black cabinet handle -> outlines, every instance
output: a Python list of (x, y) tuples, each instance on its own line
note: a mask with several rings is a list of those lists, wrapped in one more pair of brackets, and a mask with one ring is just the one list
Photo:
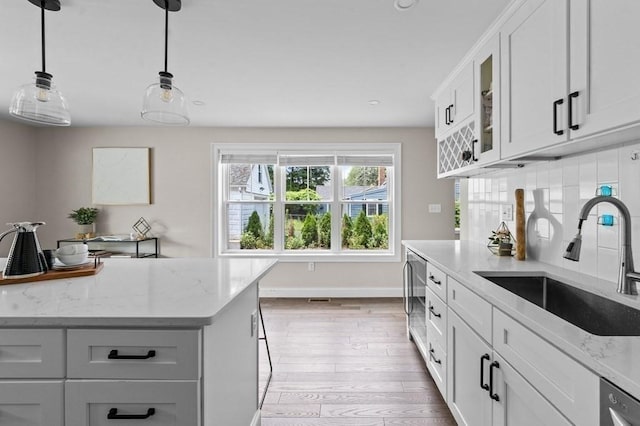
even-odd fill
[(478, 161), (478, 158), (476, 157), (475, 150), (475, 146), (478, 141), (478, 139), (474, 139), (471, 144), (472, 150), (472, 161)]
[(560, 99), (556, 100), (553, 104), (553, 132), (557, 135), (563, 135), (564, 131), (562, 129), (558, 129), (558, 121), (557, 112), (558, 106), (563, 104), (564, 103), (564, 99)]
[(116, 408), (111, 408), (108, 413), (107, 419), (133, 419), (131, 420), (138, 419), (147, 419), (155, 414), (155, 408), (149, 408), (145, 414), (140, 414), (136, 415), (132, 414), (121, 415), (117, 414), (119, 410)]
[(413, 286), (413, 265), (410, 263), (408, 263), (409, 270), (408, 297), (409, 302), (408, 307), (408, 314), (411, 314), (413, 311), (414, 303), (413, 299), (414, 295)]
[(480, 359), (480, 387), (485, 390), (489, 391), (489, 385), (485, 383), (484, 378), (484, 361), (486, 360), (490, 360), (490, 358), (489, 354), (484, 354)]
[(147, 359), (152, 358), (156, 356), (156, 351), (154, 350), (149, 350), (147, 354), (145, 355), (119, 355), (118, 350), (114, 350), (116, 349), (110, 351), (108, 355), (108, 359), (126, 359), (130, 360), (137, 359)]
[(429, 307), (430, 314), (438, 318), (441, 318), (441, 314), (435, 312), (434, 307), (434, 306), (430, 304)]
[(454, 108), (454, 104), (451, 104), (449, 107), (449, 124), (453, 124), (454, 122), (454, 121), (451, 115), (452, 115), (451, 113), (451, 109)]
[(433, 282), (433, 283), (437, 285), (441, 285), (441, 281), (440, 280), (436, 280), (434, 275), (432, 274), (428, 276), (429, 280)]
[(493, 361), (490, 365), (490, 369), (489, 374), (490, 374), (489, 381), (489, 393), (492, 400), (498, 401), (500, 400), (499, 396), (495, 393), (493, 391), (493, 369), (495, 368), (499, 368), (499, 364), (497, 361)]
[(568, 127), (572, 130), (578, 130), (579, 128), (579, 124), (573, 124), (573, 109), (572, 107), (573, 103), (573, 99), (578, 97), (580, 92), (576, 91), (570, 94), (568, 100)]
[(431, 344), (430, 343), (429, 355), (431, 360), (437, 364), (441, 364), (441, 360), (440, 359), (436, 359), (434, 355), (435, 351), (431, 346)]

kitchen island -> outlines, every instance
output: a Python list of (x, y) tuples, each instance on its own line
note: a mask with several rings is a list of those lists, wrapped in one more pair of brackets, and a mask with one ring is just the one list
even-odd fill
[(155, 425), (206, 426), (259, 424), (258, 395), (258, 281), (276, 264), (275, 260), (241, 259), (106, 259), (103, 271), (93, 276), (0, 286), (0, 417), (13, 425), (88, 426), (118, 423), (129, 424), (126, 420), (147, 419)]

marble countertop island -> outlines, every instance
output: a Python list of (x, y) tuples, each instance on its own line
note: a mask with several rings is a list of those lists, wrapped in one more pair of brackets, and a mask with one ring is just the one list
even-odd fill
[(599, 375), (608, 379), (636, 397), (640, 399), (640, 336), (601, 336), (591, 334), (565, 321), (474, 273), (478, 271), (508, 271), (516, 273), (540, 273), (623, 304), (640, 309), (640, 296), (623, 295), (616, 292), (616, 283), (607, 281), (534, 260), (518, 261), (511, 257), (492, 255), (484, 244), (464, 241), (417, 241), (403, 241), (404, 245), (430, 262), (504, 312), (526, 326)]
[[(0, 286), (0, 327), (109, 327), (116, 326), (160, 328), (165, 327), (197, 327), (211, 324), (230, 302), (248, 287), (262, 278), (275, 264), (276, 260), (260, 259), (165, 258), (159, 259), (104, 259), (104, 269), (96, 275)], [(5, 259), (0, 261), (0, 267), (4, 267)]]

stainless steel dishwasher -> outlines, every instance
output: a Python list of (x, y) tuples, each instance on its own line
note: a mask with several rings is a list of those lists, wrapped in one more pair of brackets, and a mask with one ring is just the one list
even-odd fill
[(600, 426), (640, 426), (640, 402), (630, 395), (616, 386), (604, 379), (600, 379)]

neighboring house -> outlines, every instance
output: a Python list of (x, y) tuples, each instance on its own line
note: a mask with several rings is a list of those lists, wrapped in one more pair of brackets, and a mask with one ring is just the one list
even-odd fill
[[(348, 198), (345, 195), (345, 199), (354, 200), (363, 200), (363, 203), (359, 204), (349, 204), (347, 208), (347, 214), (352, 218), (357, 217), (363, 209), (369, 217), (377, 215), (388, 214), (387, 189), (386, 183), (379, 186), (367, 187), (364, 189), (350, 194)], [(384, 203), (376, 203), (375, 200), (384, 200)]]
[[(229, 200), (234, 201), (238, 200), (249, 201), (257, 200), (264, 201), (269, 199), (269, 196), (272, 192), (272, 185), (266, 165), (251, 164), (229, 164)], [(229, 241), (239, 240), (247, 225), (249, 217), (255, 210), (258, 213), (264, 230), (266, 231), (269, 224), (270, 204), (250, 204), (230, 203), (228, 211)]]
[[(351, 218), (356, 218), (359, 214), (364, 209), (368, 216), (372, 216), (384, 214), (388, 214), (387, 191), (386, 183), (379, 186), (346, 186), (343, 188), (344, 194), (343, 193), (344, 200), (363, 200), (363, 204), (348, 204), (346, 212)], [(330, 199), (332, 191), (330, 187), (324, 185), (316, 187), (316, 191), (322, 199)], [(318, 209), (318, 214), (324, 214), (328, 208), (328, 204), (321, 204)], [(384, 200), (384, 203), (376, 203), (375, 200)]]

